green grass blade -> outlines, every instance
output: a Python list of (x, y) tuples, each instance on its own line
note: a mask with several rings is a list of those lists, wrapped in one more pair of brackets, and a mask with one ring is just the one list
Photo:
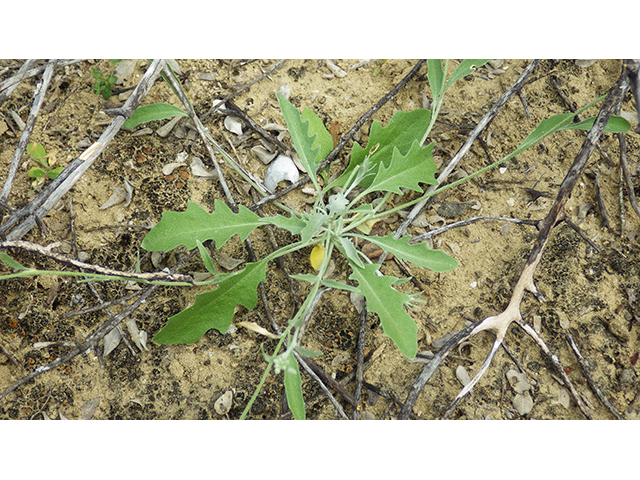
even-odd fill
[(443, 93), (444, 81), (444, 73), (442, 67), (442, 59), (428, 59), (427, 62), (428, 69), (427, 72), (427, 76), (429, 83), (429, 85), (432, 95), (434, 101)]
[(206, 249), (200, 240), (196, 240), (197, 247), (203, 261), (204, 265), (208, 272), (215, 276), (217, 273), (211, 257)]
[(7, 254), (4, 252), (0, 252), (0, 260), (1, 260), (6, 264), (12, 268), (18, 270), (23, 271), (32, 270), (29, 268), (24, 266), (15, 260)]
[[(624, 118), (620, 116), (612, 115), (608, 121), (604, 131), (610, 133), (626, 133), (631, 127), (630, 123)], [(588, 131), (593, 127), (596, 117), (594, 116), (577, 123), (572, 123), (564, 129), (576, 129)]]
[(161, 120), (178, 116), (189, 116), (183, 109), (164, 103), (155, 103), (157, 104), (146, 105), (138, 107), (130, 118), (123, 123), (123, 128), (127, 129), (131, 129), (141, 124)]

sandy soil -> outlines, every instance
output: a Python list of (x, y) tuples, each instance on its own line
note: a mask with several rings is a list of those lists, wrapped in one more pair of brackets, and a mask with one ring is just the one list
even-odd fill
[[(625, 198), (625, 223), (621, 234), (618, 140), (607, 133), (600, 144), (608, 159), (596, 151), (566, 208), (572, 218), (601, 251), (595, 251), (570, 228), (559, 225), (536, 273), (537, 285), (547, 300), (544, 304), (527, 295), (522, 309), (556, 355), (597, 419), (613, 418), (593, 393), (576, 358), (565, 341), (562, 327), (570, 326), (590, 367), (590, 375), (623, 418), (636, 418), (638, 406), (639, 306), (638, 220)], [(266, 366), (259, 347), (265, 338), (237, 326), (224, 335), (211, 331), (194, 345), (165, 346), (149, 343), (147, 352), (121, 344), (103, 360), (92, 351), (34, 380), (0, 401), (0, 418), (26, 419), (91, 417), (98, 419), (238, 419)], [(164, 210), (183, 210), (190, 199), (211, 210), (215, 198), (225, 198), (217, 180), (195, 178), (186, 166), (164, 176), (161, 169), (183, 151), (208, 163), (208, 152), (198, 139), (178, 127), (164, 138), (155, 133), (166, 121), (147, 125), (152, 133), (138, 137), (123, 129), (90, 170), (45, 220), (50, 232), (46, 240), (34, 229), (24, 239), (46, 244), (59, 241), (61, 252), (71, 253), (70, 200), (73, 204), (77, 248), (94, 263), (123, 270), (134, 268), (147, 221), (158, 222)], [(420, 296), (426, 302), (410, 312), (419, 326), (419, 351), (435, 351), (433, 341), (504, 308), (537, 233), (534, 227), (485, 221), (449, 231), (434, 239), (434, 246), (454, 256), (461, 264), (452, 272), (440, 274), (413, 268), (414, 275), (429, 288)], [(70, 317), (65, 314), (97, 303), (87, 285), (65, 277), (38, 277), (0, 282), (0, 343), (16, 358), (19, 368), (0, 352), (0, 389), (67, 351), (66, 347), (34, 348), (36, 342), (79, 341), (108, 318), (100, 311)], [(257, 123), (283, 123), (273, 92), (289, 84), (294, 106), (313, 108), (327, 126), (337, 122), (341, 134), (408, 73), (416, 61), (394, 60), (348, 69), (356, 60), (337, 62), (349, 74), (328, 79), (329, 69), (317, 60), (287, 60), (283, 66), (233, 99)], [(454, 189), (424, 213), (434, 223), (444, 201), (478, 201), (481, 206), (441, 220), (447, 223), (480, 214), (535, 219), (544, 217), (582, 142), (583, 132), (570, 131), (557, 134), (485, 176)], [(584, 69), (569, 61), (544, 61), (523, 91), (530, 119), (518, 97), (509, 102), (460, 164), (460, 169), (470, 173), (513, 151), (542, 119), (568, 110), (551, 81), (553, 77), (578, 108), (608, 91), (620, 73), (621, 61), (599, 61)], [(506, 373), (516, 365), (503, 350), (475, 390), (457, 406), (454, 419), (584, 419), (537, 345), (517, 326), (507, 336), (506, 344), (526, 373), (534, 409), (522, 416), (514, 405), (515, 391)], [(92, 91), (91, 69), (109, 65), (105, 60), (84, 62), (57, 70), (31, 140), (42, 143), (56, 165), (64, 165), (78, 155), (80, 141), (94, 141), (111, 119), (100, 110), (123, 103), (116, 95), (106, 102)], [(528, 61), (505, 59), (498, 73), (483, 69), (456, 83), (449, 91), (433, 135), (437, 165), (446, 164), (493, 102), (514, 82)], [(365, 373), (365, 381), (380, 390), (365, 390), (362, 408), (370, 418), (390, 419), (400, 411), (392, 399), (402, 400), (424, 364), (409, 362), (384, 335), (375, 315), (369, 314), (366, 346), (377, 356)], [(306, 347), (325, 352), (316, 362), (339, 380), (354, 370), (358, 315), (347, 294), (332, 292), (324, 296), (306, 334)], [(199, 114), (209, 111), (212, 101), (234, 91), (273, 65), (276, 61), (179, 60), (186, 91)], [(461, 387), (455, 371), (461, 366), (471, 375), (479, 369), (494, 339), (482, 333), (449, 357), (424, 389), (413, 411), (422, 419), (439, 418)], [(3, 182), (19, 137), (9, 111), (27, 118), (36, 79), (24, 81), (0, 108), (0, 172)], [(134, 314), (138, 328), (153, 336), (168, 318), (193, 302), (194, 289), (165, 287)], [(212, 114), (205, 122), (215, 138), (247, 169), (261, 178), (267, 168), (250, 152), (259, 142), (256, 134), (239, 139), (222, 126), (224, 116)], [(430, 97), (425, 69), (373, 117), (384, 125), (396, 110), (414, 110)], [(270, 376), (249, 417), (267, 419), (286, 417), (281, 376)], [(291, 292), (282, 274), (275, 266), (267, 271), (266, 293), (281, 325), (291, 312)], [(303, 374), (309, 419), (336, 419), (336, 412), (325, 398), (312, 402), (321, 390)], [(14, 208), (25, 204), (32, 194), (26, 157), (9, 201)], [(135, 189), (132, 204), (99, 209), (116, 188), (122, 188), (125, 176)], [(223, 170), (238, 203), (252, 205), (241, 178), (224, 164)], [(122, 281), (95, 284), (105, 302), (131, 292)], [(144, 102), (180, 103), (164, 83), (156, 84)], [(627, 134), (633, 183), (638, 191), (638, 134)], [(290, 273), (309, 272), (308, 251), (285, 261)], [(604, 229), (595, 191), (595, 173), (600, 175), (602, 196), (612, 225)], [(12, 251), (21, 263), (45, 268), (60, 267), (51, 261)], [(231, 257), (248, 260), (243, 244), (237, 238), (221, 250)], [(255, 321), (266, 326), (261, 306), (251, 313), (239, 307), (235, 319)], [(263, 231), (251, 235), (258, 256), (270, 250)], [(230, 390), (234, 398), (227, 414), (220, 414), (215, 401)], [(149, 62), (138, 60), (134, 74), (120, 88), (135, 85)], [(285, 200), (300, 209), (306, 205), (304, 193), (294, 191)], [(350, 275), (344, 263), (336, 260), (336, 278)], [(402, 276), (394, 262), (385, 262), (386, 273)], [(348, 147), (331, 171), (346, 167)], [(524, 187), (550, 193), (534, 200)], [(398, 218), (390, 218), (385, 227), (389, 233), (399, 226)], [(285, 233), (275, 233), (280, 246), (292, 239)], [(205, 267), (194, 261), (186, 271), (203, 272)], [(18, 61), (1, 61), (0, 68), (20, 66)], [(361, 129), (360, 140), (365, 144), (370, 122)], [(413, 235), (425, 232), (425, 226), (408, 229)], [(152, 270), (150, 259), (144, 258), (142, 270)], [(622, 110), (635, 111), (628, 98)]]

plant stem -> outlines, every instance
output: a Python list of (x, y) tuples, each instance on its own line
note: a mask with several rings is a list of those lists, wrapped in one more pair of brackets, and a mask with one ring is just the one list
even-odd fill
[[(240, 420), (244, 420), (249, 412), (267, 378), (273, 364), (273, 358), (267, 362), (268, 364), (262, 376), (260, 381), (253, 394), (240, 417)], [(277, 354), (285, 339), (284, 333), (274, 351), (274, 355)]]

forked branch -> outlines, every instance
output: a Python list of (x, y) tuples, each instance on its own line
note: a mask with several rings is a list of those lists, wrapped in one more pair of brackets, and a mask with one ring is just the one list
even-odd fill
[[(472, 390), (490, 366), (493, 357), (502, 343), (510, 325), (515, 321), (522, 326), (528, 326), (521, 317), (520, 306), (526, 291), (533, 293), (539, 300), (544, 300), (534, 284), (534, 274), (554, 226), (565, 217), (564, 206), (570, 197), (574, 187), (603, 132), (609, 118), (620, 105), (629, 86), (629, 73), (626, 66), (611, 90), (581, 148), (560, 187), (554, 203), (546, 217), (539, 222), (539, 234), (532, 248), (530, 255), (514, 288), (511, 299), (506, 309), (498, 315), (489, 317), (479, 323), (456, 334), (435, 356), (423, 370), (414, 384), (399, 415), (400, 420), (408, 418), (423, 387), (450, 351), (468, 338), (484, 331), (490, 331), (496, 335), (496, 339), (490, 352), (480, 370), (471, 381), (457, 396), (452, 407), (447, 410), (445, 416), (451, 413), (458, 401)], [(571, 388), (574, 398), (585, 415), (589, 416), (585, 406), (573, 388)], [(524, 329), (530, 335), (536, 332), (529, 328)], [(539, 337), (535, 335), (534, 340), (538, 341)]]

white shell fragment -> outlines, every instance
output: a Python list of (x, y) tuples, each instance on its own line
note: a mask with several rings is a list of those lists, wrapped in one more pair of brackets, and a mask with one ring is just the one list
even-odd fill
[(112, 206), (125, 202), (125, 207), (129, 206), (132, 200), (133, 191), (133, 187), (125, 177), (124, 182), (125, 188), (115, 188), (111, 196), (104, 204), (99, 207), (100, 210), (104, 210)]
[(162, 171), (164, 175), (169, 175), (178, 167), (186, 165), (186, 161), (189, 155), (188, 153), (183, 151), (177, 154), (174, 162), (172, 162), (163, 166)]
[(532, 411), (534, 404), (533, 400), (528, 392), (525, 394), (519, 394), (514, 397), (513, 401), (513, 405), (520, 415), (527, 415)]
[(133, 74), (134, 74), (137, 62), (134, 60), (123, 60), (116, 65), (115, 69), (114, 74), (117, 78), (116, 85), (123, 85), (132, 81)]
[(506, 377), (516, 393), (519, 394), (529, 391), (530, 387), (528, 382), (526, 373), (521, 373), (513, 369), (511, 369), (507, 372)]
[(507, 372), (506, 376), (516, 394), (512, 401), (514, 407), (520, 415), (527, 415), (533, 410), (534, 403), (530, 393), (531, 386), (527, 378), (526, 373), (521, 373), (514, 369), (512, 369)]
[(587, 68), (591, 66), (597, 62), (597, 60), (593, 59), (578, 59), (576, 60), (575, 61), (576, 65), (581, 68)]
[(287, 128), (276, 123), (270, 123), (272, 122), (265, 124), (263, 128), (268, 131), (274, 131), (278, 132), (277, 137), (281, 142), (287, 132)]
[(264, 164), (267, 165), (274, 159), (277, 154), (276, 152), (270, 153), (263, 145), (258, 145), (251, 149), (252, 153)]
[(190, 166), (192, 174), (197, 177), (211, 178), (215, 178), (217, 176), (215, 172), (211, 172), (206, 169), (202, 160), (198, 157), (192, 157)]
[(243, 131), (242, 130), (242, 122), (238, 118), (231, 116), (227, 116), (224, 121), (224, 125), (226, 129), (233, 133), (237, 135), (242, 135)]
[(230, 110), (226, 108), (226, 104), (222, 102), (222, 99), (214, 99), (212, 103), (212, 108), (216, 113), (220, 113), (224, 114), (230, 112)]
[(366, 305), (365, 303), (365, 299), (364, 295), (358, 294), (354, 292), (350, 292), (350, 299), (355, 308), (358, 313), (362, 313), (362, 312)]
[(551, 392), (551, 396), (550, 403), (552, 405), (562, 405), (565, 409), (569, 409), (571, 400), (569, 393), (566, 389), (562, 388), (558, 388)]
[(108, 333), (107, 333), (103, 339), (103, 357), (107, 356), (120, 344), (121, 336), (118, 329), (114, 328)]
[(80, 407), (80, 415), (79, 420), (88, 420), (92, 418), (96, 411), (99, 405), (100, 401), (100, 397), (97, 397), (91, 400), (90, 400), (84, 404)]
[(184, 117), (182, 116), (176, 116), (171, 120), (164, 125), (160, 127), (156, 130), (156, 132), (159, 136), (163, 138), (169, 135), (169, 134), (173, 129)]
[(214, 404), (214, 408), (216, 412), (220, 415), (226, 415), (229, 411), (232, 405), (233, 399), (233, 391), (229, 390), (218, 398)]
[(299, 179), (299, 172), (291, 157), (280, 154), (268, 168), (264, 178), (264, 184), (267, 189), (268, 190), (273, 193), (280, 181), (287, 180), (294, 183)]

